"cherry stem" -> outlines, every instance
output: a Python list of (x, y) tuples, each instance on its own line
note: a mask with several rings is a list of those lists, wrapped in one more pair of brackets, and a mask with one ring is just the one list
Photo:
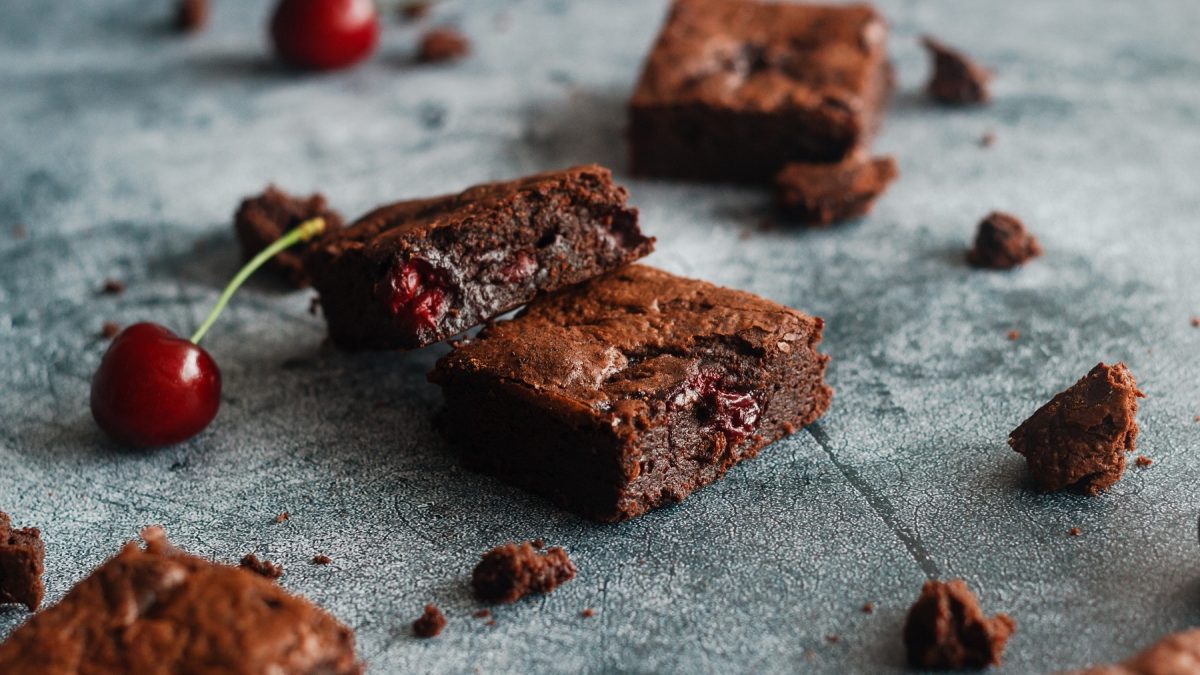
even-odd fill
[(212, 325), (238, 288), (260, 267), (279, 252), (299, 242), (307, 241), (320, 234), (326, 229), (326, 221), (319, 217), (305, 221), (285, 234), (246, 263), (224, 289), (216, 304), (201, 325), (190, 339), (191, 343), (198, 344)]

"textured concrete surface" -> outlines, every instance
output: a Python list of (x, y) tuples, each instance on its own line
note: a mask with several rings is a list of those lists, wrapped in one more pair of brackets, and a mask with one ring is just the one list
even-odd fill
[[(51, 602), (147, 523), (163, 523), (178, 544), (226, 562), (252, 551), (285, 564), (284, 586), (318, 602), (353, 627), (373, 672), (899, 672), (902, 616), (926, 576), (964, 577), (991, 611), (1008, 611), (1019, 623), (1002, 672), (1041, 672), (1119, 658), (1167, 632), (1200, 624), (1200, 548), (1196, 543), (1200, 332), (1188, 320), (1200, 311), (1196, 176), (1200, 171), (1200, 4), (1192, 2), (1092, 3), (886, 1), (900, 86), (877, 147), (898, 157), (903, 177), (864, 221), (819, 233), (759, 227), (768, 213), (763, 191), (637, 181), (628, 183), (661, 250), (650, 260), (665, 268), (762, 294), (826, 318), (835, 404), (826, 417), (681, 504), (616, 527), (590, 524), (495, 481), (462, 471), (430, 425), (439, 394), (423, 377), (442, 348), (411, 354), (344, 355), (322, 349), (323, 322), (305, 311), (310, 298), (259, 279), (239, 295), (205, 342), (225, 372), (223, 411), (208, 432), (191, 442), (152, 453), (124, 453), (101, 438), (87, 412), (88, 382), (106, 343), (96, 336), (103, 321), (157, 320), (186, 334), (198, 323), (238, 263), (227, 222), (239, 198), (272, 180), (291, 190), (323, 189), (348, 216), (389, 200), (590, 160), (624, 171), (623, 105), (662, 13), (663, 2), (534, 0), (445, 3), (428, 23), (460, 25), (475, 42), (475, 53), (461, 64), (420, 68), (409, 63), (417, 29), (390, 21), (377, 58), (350, 73), (300, 76), (280, 71), (267, 60), (262, 30), (268, 3), (220, 1), (208, 32), (186, 39), (164, 30), (168, 2), (6, 0), (0, 18), (0, 508), (45, 532)], [(1145, 391), (1140, 445), (1153, 460), (1098, 498), (1035, 494), (1005, 439), (1010, 428), (1100, 360), (1127, 360)], [(581, 574), (553, 595), (498, 609), (494, 627), (474, 618), (466, 581), (477, 553), (504, 540), (539, 537), (568, 548)], [(918, 94), (928, 66), (914, 39), (925, 30), (967, 47), (998, 71), (994, 106), (950, 113), (927, 106)], [(1014, 274), (972, 272), (960, 257), (978, 219), (994, 207), (1019, 213), (1044, 241), (1046, 256)], [(418, 642), (407, 627), (429, 600), (440, 604), (451, 622), (441, 638)], [(109, 275), (129, 285), (122, 297), (96, 294)], [(3, 608), (0, 633), (24, 620), (23, 611)], [(307, 564), (318, 551), (333, 557), (327, 568)], [(986, 150), (976, 142), (989, 129), (998, 139)]]

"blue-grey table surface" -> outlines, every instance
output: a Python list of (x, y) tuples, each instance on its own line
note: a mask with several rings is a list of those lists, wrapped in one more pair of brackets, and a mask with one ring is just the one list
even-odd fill
[[(45, 533), (48, 600), (52, 602), (146, 524), (161, 522), (179, 545), (214, 560), (234, 561), (250, 550), (285, 565), (284, 586), (317, 602), (356, 630), (359, 649), (373, 672), (899, 672), (905, 667), (900, 631), (905, 612), (926, 577), (964, 577), (988, 610), (1009, 612), (1018, 623), (1001, 672), (1042, 672), (1122, 658), (1164, 634), (1200, 623), (1199, 462), (1200, 332), (1188, 320), (1200, 311), (1200, 41), (1200, 4), (1186, 1), (965, 3), (933, 0), (883, 0), (899, 85), (876, 149), (897, 156), (902, 176), (867, 219), (821, 232), (760, 227), (769, 214), (766, 190), (637, 180), (627, 176), (623, 108), (665, 8), (661, 0), (443, 2), (419, 27), (388, 20), (376, 57), (351, 72), (296, 76), (272, 65), (263, 35), (269, 3), (218, 0), (209, 30), (185, 39), (165, 28), (170, 2), (4, 0), (0, 23), (0, 509)], [(222, 409), (210, 430), (190, 442), (148, 453), (123, 452), (101, 437), (87, 411), (89, 380), (107, 343), (97, 336), (102, 322), (158, 321), (186, 334), (197, 325), (239, 263), (229, 224), (236, 202), (271, 181), (293, 191), (321, 190), (350, 216), (386, 201), (451, 191), (472, 183), (591, 161), (614, 167), (659, 243), (651, 264), (766, 296), (825, 318), (835, 400), (827, 416), (679, 504), (619, 525), (593, 524), (492, 479), (465, 472), (430, 423), (441, 397), (424, 376), (444, 346), (418, 352), (347, 355), (323, 347), (324, 322), (306, 311), (311, 295), (258, 279), (240, 294), (206, 340), (226, 378)], [(1144, 390), (1139, 448), (1155, 461), (1096, 498), (1038, 494), (1028, 486), (1023, 460), (1005, 445), (1008, 431), (1100, 360), (1126, 360)], [(579, 577), (552, 594), (496, 609), (494, 627), (476, 618), (466, 579), (478, 554), (495, 543), (536, 537), (570, 549)], [(967, 48), (997, 71), (992, 106), (955, 111), (933, 108), (919, 94), (929, 66), (915, 39), (926, 30)], [(978, 220), (993, 208), (1019, 213), (1045, 244), (1045, 256), (1013, 273), (973, 272), (961, 258)], [(457, 64), (419, 67), (410, 61), (421, 25), (459, 26), (475, 44), (471, 57)], [(431, 600), (444, 609), (450, 625), (433, 641), (411, 638), (409, 624)], [(0, 609), (0, 635), (26, 618), (12, 607)], [(120, 297), (96, 293), (106, 276), (128, 284)], [(329, 554), (333, 565), (309, 565), (314, 553)]]

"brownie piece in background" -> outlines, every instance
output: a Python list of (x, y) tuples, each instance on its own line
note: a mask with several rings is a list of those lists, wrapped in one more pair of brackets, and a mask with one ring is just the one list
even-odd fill
[(433, 29), (423, 35), (419, 44), (417, 57), (418, 61), (425, 63), (431, 63), (451, 61), (464, 57), (470, 52), (470, 41), (456, 29), (446, 27)]
[(336, 236), (310, 248), (306, 266), (321, 297), (322, 308), (334, 343), (344, 349), (413, 349), (449, 338), (530, 301), (534, 296), (574, 284), (619, 267), (652, 252), (654, 239), (643, 236), (638, 226), (637, 210), (627, 205), (627, 190), (613, 183), (609, 170), (593, 165), (546, 173), (510, 182), (480, 185), (455, 195), (396, 203), (370, 212)]
[(547, 593), (575, 577), (576, 570), (562, 547), (553, 547), (541, 552), (528, 541), (518, 545), (510, 542), (486, 552), (473, 570), (472, 585), (476, 597), (487, 602), (514, 602), (529, 594)]
[(898, 175), (895, 160), (889, 156), (871, 159), (857, 154), (839, 163), (788, 163), (774, 178), (776, 209), (788, 221), (815, 226), (824, 226), (862, 216), (869, 212), (875, 201)]
[(444, 616), (437, 606), (433, 604), (427, 604), (424, 608), (422, 615), (412, 622), (412, 629), (415, 636), (423, 638), (429, 638), (434, 637), (439, 634), (444, 628), (447, 622)]
[(161, 527), (143, 530), (144, 548), (133, 541), (72, 588), (58, 603), (45, 609), (12, 632), (0, 646), (0, 672), (48, 674), (204, 672), (349, 675), (364, 672), (354, 654), (354, 634), (327, 613), (255, 573), (232, 566), (216, 564), (171, 547)]
[(38, 608), (44, 595), (42, 576), (44, 571), (44, 546), (38, 528), (13, 529), (8, 515), (0, 511), (0, 604), (16, 603), (25, 605), (31, 613)]
[(954, 106), (986, 103), (990, 98), (988, 85), (992, 74), (961, 52), (951, 48), (929, 36), (922, 36), (921, 42), (931, 56), (933, 68), (932, 76), (926, 88), (928, 95), (941, 104)]
[(1001, 664), (1001, 655), (1009, 638), (1016, 628), (1015, 622), (1007, 614), (1000, 613), (991, 618), (986, 617), (981, 610), (976, 597), (961, 579), (947, 582), (926, 581), (918, 598), (909, 611), (903, 629), (903, 637), (910, 666), (918, 668), (943, 669), (978, 668)]
[(1126, 467), (1126, 453), (1135, 450), (1138, 428), (1135, 418), (1138, 406), (1137, 399), (1144, 397), (1125, 364), (1120, 362), (1112, 366), (1100, 363), (1074, 385), (1058, 394), (1011, 433), (1008, 443), (1016, 451), (1025, 456), (1031, 476), (1041, 490), (1051, 491), (1064, 489), (1094, 495), (1118, 481)]
[[(234, 230), (241, 247), (243, 259), (248, 261), (290, 230), (307, 220), (318, 217), (324, 218), (326, 225), (324, 236), (328, 236), (342, 227), (343, 221), (339, 213), (327, 207), (325, 197), (320, 194), (313, 194), (306, 197), (295, 197), (269, 184), (262, 194), (242, 200), (234, 218)], [(301, 245), (274, 255), (267, 266), (298, 289), (309, 285), (304, 271)]]
[(687, 179), (765, 183), (789, 161), (832, 162), (843, 160), (856, 146), (865, 146), (880, 124), (893, 80), (886, 53), (886, 25), (878, 13), (866, 4), (832, 6), (738, 0), (676, 0), (650, 53), (630, 103), (630, 137), (633, 171), (640, 175)]
[(822, 380), (828, 357), (817, 352), (823, 321), (755, 296), (635, 264), (584, 284), (533, 301), (517, 318), (486, 326), (476, 339), (461, 344), (440, 360), (429, 378), (442, 386), (446, 404), (439, 423), (444, 434), (461, 447), (467, 464), (544, 495), (567, 508), (601, 521), (619, 521), (682, 498), (721, 477), (736, 462), (755, 456), (762, 447), (816, 420), (829, 407), (832, 391)]
[(990, 269), (1011, 269), (1021, 265), (1033, 258), (1041, 255), (1043, 251), (1037, 239), (1027, 231), (1022, 221), (1013, 215), (1002, 212), (993, 212), (980, 222), (974, 244), (967, 254), (968, 263), (976, 267)]
[(1086, 669), (1066, 672), (1061, 675), (1185, 675), (1200, 672), (1200, 628), (1194, 628), (1166, 636), (1153, 645), (1119, 664), (1099, 666)]

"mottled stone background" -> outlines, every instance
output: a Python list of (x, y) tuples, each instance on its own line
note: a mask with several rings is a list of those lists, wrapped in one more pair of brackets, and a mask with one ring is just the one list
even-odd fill
[[(653, 265), (748, 290), (825, 317), (835, 403), (828, 415), (679, 505), (617, 526), (588, 523), (496, 481), (464, 472), (429, 424), (440, 395), (423, 377), (442, 348), (410, 354), (344, 355), (322, 348), (323, 322), (305, 311), (310, 297), (259, 279), (240, 294), (205, 342), (223, 368), (226, 392), (220, 417), (199, 439), (152, 453), (124, 453), (101, 438), (87, 411), (88, 382), (106, 343), (96, 335), (103, 321), (156, 320), (187, 334), (204, 315), (239, 262), (228, 223), (239, 198), (273, 180), (292, 191), (322, 190), (350, 216), (386, 201), (592, 160), (611, 166), (625, 179), (622, 110), (665, 4), (642, 0), (445, 2), (426, 23), (459, 25), (476, 44), (471, 58), (452, 66), (418, 67), (410, 61), (418, 29), (389, 19), (379, 54), (363, 67), (337, 74), (295, 75), (271, 65), (264, 38), (267, 1), (216, 0), (214, 22), (204, 34), (183, 39), (166, 28), (170, 3), (156, 0), (4, 0), (0, 25), (0, 508), (45, 532), (50, 602), (148, 523), (161, 523), (187, 549), (226, 562), (252, 550), (286, 566), (283, 584), (323, 605), (352, 627), (372, 671), (899, 672), (901, 619), (926, 576), (964, 577), (990, 610), (1008, 611), (1019, 623), (1002, 671), (1025, 674), (1120, 658), (1165, 633), (1200, 623), (1200, 547), (1197, 543), (1200, 330), (1188, 323), (1200, 310), (1200, 55), (1198, 3), (884, 1), (900, 85), (877, 147), (898, 157), (903, 176), (866, 220), (824, 232), (760, 228), (769, 214), (765, 191), (627, 180), (647, 230), (660, 238)], [(1022, 459), (1004, 445), (1008, 430), (1098, 361), (1126, 360), (1146, 392), (1139, 445), (1154, 461), (1097, 498), (1035, 494), (1027, 484)], [(539, 537), (568, 548), (581, 573), (553, 595), (499, 608), (494, 627), (477, 618), (465, 582), (477, 553), (504, 540)], [(993, 106), (959, 113), (931, 108), (918, 93), (928, 67), (915, 38), (926, 30), (969, 49), (998, 72)], [(966, 269), (961, 254), (979, 218), (996, 207), (1022, 215), (1044, 242), (1047, 255), (1015, 274)], [(451, 623), (437, 640), (417, 641), (407, 627), (428, 600), (441, 604)], [(110, 275), (129, 285), (118, 298), (96, 293)], [(4, 607), (0, 631), (18, 625), (25, 613)], [(318, 551), (334, 559), (326, 568), (307, 564)], [(977, 141), (991, 129), (998, 140), (986, 150)]]

